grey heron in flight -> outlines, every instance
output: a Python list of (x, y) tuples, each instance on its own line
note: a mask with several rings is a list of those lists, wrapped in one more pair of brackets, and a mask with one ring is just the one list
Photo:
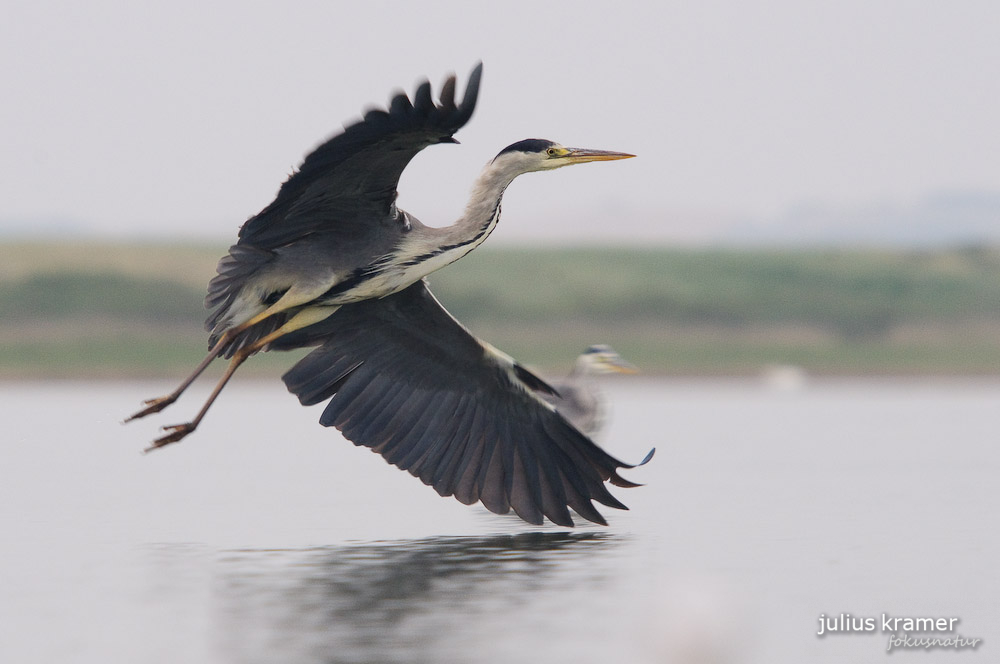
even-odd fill
[(482, 169), (462, 216), (450, 227), (429, 227), (395, 205), (400, 173), (421, 149), (438, 143), (457, 143), (452, 135), (470, 119), (477, 101), (482, 63), (473, 68), (461, 102), (455, 103), (455, 76), (448, 77), (435, 104), (428, 81), (419, 84), (411, 101), (402, 91), (391, 98), (388, 110), (374, 109), (314, 150), (280, 188), (273, 202), (242, 225), (237, 242), (220, 261), (207, 293), (209, 354), (172, 394), (146, 401), (144, 407), (125, 421), (144, 417), (171, 405), (217, 356), (230, 362), (202, 408), (190, 422), (166, 427), (149, 451), (178, 441), (194, 431), (237, 367), (258, 351), (316, 347), (282, 376), (287, 388), (306, 406), (327, 401), (319, 423), (335, 427), (355, 445), (366, 446), (444, 495), (470, 505), (478, 501), (494, 513), (514, 512), (527, 522), (573, 525), (569, 507), (591, 522), (606, 523), (591, 501), (626, 510), (604, 485), (637, 486), (619, 475), (618, 468), (634, 468), (608, 454), (569, 423), (539, 396), (555, 390), (509, 357), (471, 335), (433, 297), (423, 277), (465, 256), (485, 240), (499, 222), (503, 192), (521, 174), (583, 163), (632, 157), (625, 153), (565, 147), (549, 140), (525, 139), (506, 147)]
[(639, 372), (633, 365), (626, 361), (612, 348), (605, 344), (596, 344), (588, 347), (576, 360), (570, 373), (565, 379), (558, 381), (549, 381), (557, 394), (542, 393), (542, 397), (556, 408), (558, 412), (578, 429), (589, 437), (596, 440), (602, 431), (606, 422), (606, 410), (603, 398), (594, 380), (597, 375), (616, 373), (632, 374)]

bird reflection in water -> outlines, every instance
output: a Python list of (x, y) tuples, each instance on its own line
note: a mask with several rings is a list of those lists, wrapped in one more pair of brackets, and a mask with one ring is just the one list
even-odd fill
[[(488, 644), (492, 650), (525, 638), (527, 643), (546, 627), (537, 610), (517, 611), (529, 602), (556, 600), (567, 611), (543, 613), (564, 631), (577, 602), (566, 600), (584, 592), (591, 598), (609, 579), (595, 554), (607, 552), (622, 537), (596, 533), (526, 533), (491, 537), (441, 537), (399, 542), (364, 544), (292, 551), (233, 551), (222, 562), (220, 593), (222, 648), (232, 661), (415, 662), (470, 661), (477, 648)], [(577, 622), (581, 638), (590, 630)]]

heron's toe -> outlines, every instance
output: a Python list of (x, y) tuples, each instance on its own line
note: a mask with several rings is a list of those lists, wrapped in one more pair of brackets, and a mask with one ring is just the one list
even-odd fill
[(159, 412), (171, 404), (176, 400), (176, 396), (171, 395), (143, 401), (146, 407), (129, 416), (124, 422), (126, 423), (146, 416), (155, 413)]
[(165, 426), (161, 428), (168, 433), (158, 438), (144, 451), (149, 452), (164, 446), (181, 440), (196, 429), (196, 425), (190, 422), (182, 424)]

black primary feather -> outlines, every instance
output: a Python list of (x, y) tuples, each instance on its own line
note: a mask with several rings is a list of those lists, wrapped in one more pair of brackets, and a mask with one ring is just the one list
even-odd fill
[[(313, 214), (342, 207), (345, 218), (368, 212), (375, 219), (386, 216), (394, 204), (399, 177), (412, 158), (424, 148), (447, 140), (470, 119), (476, 105), (482, 71), (481, 62), (472, 70), (461, 105), (454, 103), (455, 77), (450, 75), (443, 86), (438, 106), (432, 103), (429, 82), (421, 83), (415, 95), (417, 104), (412, 104), (402, 91), (390, 101), (389, 111), (373, 110), (318, 147), (306, 157), (301, 166), (281, 187), (274, 201), (257, 215), (246, 222), (240, 230), (240, 241), (261, 248), (273, 248), (287, 243), (310, 231), (327, 230), (341, 222), (354, 220)], [(357, 219), (363, 223), (369, 219)]]

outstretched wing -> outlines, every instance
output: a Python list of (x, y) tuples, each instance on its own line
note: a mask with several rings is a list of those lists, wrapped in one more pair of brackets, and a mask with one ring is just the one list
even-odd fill
[(544, 382), (502, 354), (480, 343), (437, 302), (422, 280), (389, 297), (344, 306), (325, 321), (277, 340), (273, 347), (282, 349), (321, 344), (282, 377), (288, 388), (306, 406), (330, 399), (320, 419), (322, 425), (336, 427), (351, 441), (383, 455), (388, 462), (412, 473), (443, 496), (453, 495), (466, 505), (480, 500), (491, 512), (506, 513), (512, 508), (523, 520), (540, 525), (545, 516), (558, 525), (574, 525), (568, 507), (592, 522), (607, 523), (590, 501), (621, 509), (628, 509), (607, 491), (605, 480), (622, 487), (637, 486), (616, 474), (619, 467), (633, 467), (610, 456), (533, 393), (551, 390)]
[[(404, 222), (394, 205), (398, 180), (405, 167), (419, 151), (431, 144), (453, 142), (452, 135), (470, 119), (476, 104), (482, 71), (481, 62), (472, 71), (461, 104), (455, 104), (455, 76), (447, 78), (435, 105), (428, 81), (419, 85), (412, 101), (401, 91), (390, 102), (389, 110), (372, 109), (361, 119), (311, 152), (298, 170), (281, 187), (274, 201), (240, 228), (239, 240), (218, 263), (216, 276), (210, 281), (205, 303), (212, 311), (205, 326), (214, 333), (209, 346), (213, 345), (232, 305), (248, 282), (279, 259), (276, 251), (310, 235), (314, 253), (328, 247), (335, 254), (349, 252), (359, 261), (372, 260), (390, 250)], [(281, 326), (286, 316), (277, 314), (230, 345), (228, 352)]]
[(430, 83), (425, 81), (417, 87), (412, 101), (401, 91), (392, 98), (388, 110), (370, 109), (362, 119), (318, 147), (306, 157), (302, 165), (281, 187), (274, 201), (244, 224), (240, 232), (240, 242), (261, 249), (275, 248), (315, 231), (333, 231), (340, 225), (349, 233), (354, 225), (376, 223), (389, 217), (394, 204), (399, 177), (406, 166), (418, 152), (429, 145), (454, 141), (451, 136), (470, 119), (476, 104), (482, 71), (482, 62), (472, 70), (461, 104), (455, 102), (456, 79), (452, 75), (443, 84), (438, 105), (433, 102)]

